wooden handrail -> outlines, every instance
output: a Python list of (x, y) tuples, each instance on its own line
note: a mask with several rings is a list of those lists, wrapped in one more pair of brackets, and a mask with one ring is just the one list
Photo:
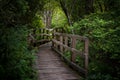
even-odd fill
[[(52, 46), (53, 50), (57, 51), (64, 59), (66, 62), (67, 60), (67, 63), (76, 70), (80, 72), (86, 77), (87, 77), (88, 71), (88, 58), (89, 48), (88, 50), (89, 44), (89, 39), (87, 37), (76, 35), (63, 33), (62, 30), (63, 29), (47, 29), (43, 28), (38, 31), (41, 33), (35, 35), (39, 35), (41, 39), (42, 40), (37, 40), (33, 37), (35, 36), (30, 35), (30, 36), (34, 41), (39, 42), (52, 41)], [(79, 67), (76, 63), (76, 57), (79, 56), (83, 59), (84, 59), (84, 69), (83, 67)], [(76, 49), (77, 42), (78, 40), (84, 42), (84, 50), (82, 51)], [(63, 53), (66, 51), (67, 51), (67, 50), (71, 52), (71, 59), (69, 60), (65, 57)]]
[(83, 54), (84, 52), (77, 50), (74, 48), (72, 48), (64, 44), (63, 44), (60, 42), (54, 39), (52, 39), (52, 43), (53, 41), (54, 43), (64, 47), (66, 49), (70, 51), (74, 52), (79, 55), (80, 55), (83, 59), (85, 55)]
[[(38, 32), (38, 34), (35, 32), (38, 30), (35, 29), (31, 29), (30, 34), (28, 35), (33, 45), (35, 44), (36, 45), (40, 45), (45, 43), (51, 41), (52, 35), (52, 29), (42, 28), (38, 29), (39, 34)], [(36, 38), (39, 37), (39, 40)], [(30, 41), (29, 40), (29, 42), (30, 42)]]
[[(88, 71), (88, 51), (89, 53), (88, 49), (89, 41), (87, 37), (80, 36), (78, 35), (68, 34), (64, 33), (54, 32), (53, 35), (52, 44), (52, 48), (58, 52), (59, 53), (59, 52), (62, 54), (60, 54), (62, 57), (66, 57), (64, 56), (63, 55), (64, 49), (66, 51), (67, 50), (71, 51), (72, 55), (71, 53), (71, 61), (68, 62), (72, 64), (72, 66), (70, 67), (81, 69), (82, 70), (77, 70), (80, 71), (85, 75), (83, 76), (87, 77)], [(75, 62), (77, 54), (78, 55), (79, 55), (83, 58), (85, 63), (84, 64), (84, 68), (80, 68), (82, 67), (78, 68), (78, 67)], [(84, 51), (80, 51), (76, 49), (76, 44), (77, 40), (83, 41), (84, 43)], [(69, 42), (68, 39), (69, 37), (71, 39), (71, 43), (69, 43), (71, 46), (68, 46), (68, 42)]]
[(41, 34), (37, 34), (40, 36), (52, 36), (52, 34), (48, 34), (45, 33)]
[(84, 40), (89, 39), (87, 37), (76, 35), (71, 34), (61, 33), (55, 32), (54, 35), (57, 35), (61, 36), (59, 35), (66, 37), (73, 37), (77, 39)]

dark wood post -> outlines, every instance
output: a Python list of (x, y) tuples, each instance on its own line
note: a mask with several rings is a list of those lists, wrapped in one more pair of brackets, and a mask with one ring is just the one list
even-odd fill
[[(60, 41), (63, 45), (63, 37), (64, 36), (60, 35)], [(64, 46), (60, 45), (60, 51), (63, 52), (63, 47)]]
[(46, 30), (47, 36), (46, 38), (49, 39), (49, 36), (48, 36), (50, 32), (48, 31), (50, 30)]
[(88, 50), (89, 45), (89, 41), (86, 37), (85, 42), (85, 54), (84, 52), (85, 58), (85, 68), (86, 72), (85, 75), (87, 78), (88, 70), (88, 63), (89, 59), (88, 61), (88, 56), (89, 48)]
[[(41, 27), (40, 31), (41, 29), (41, 34), (43, 34), (43, 29)], [(43, 35), (41, 35), (41, 39), (43, 39)]]
[[(55, 39), (55, 30), (53, 30), (52, 35), (52, 39)], [(55, 45), (55, 44), (52, 40), (52, 46), (54, 49)]]
[[(43, 29), (43, 34), (45, 33), (45, 29)], [(43, 39), (45, 39), (45, 36), (43, 35)]]
[[(72, 37), (72, 41), (71, 46), (72, 48), (76, 48), (76, 38), (74, 37)], [(73, 50), (71, 56), (71, 61), (74, 62), (75, 62), (76, 56), (76, 54)]]
[[(66, 36), (64, 37), (65, 43), (65, 45), (69, 46), (68, 45), (68, 37)], [(66, 47), (65, 50), (66, 51), (67, 51)]]

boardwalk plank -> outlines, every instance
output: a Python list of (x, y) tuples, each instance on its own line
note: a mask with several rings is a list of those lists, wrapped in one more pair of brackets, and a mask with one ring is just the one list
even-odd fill
[(41, 47), (40, 46), (39, 53), (37, 55), (36, 63), (36, 67), (38, 71), (38, 80), (80, 80), (81, 77), (74, 71), (65, 64), (60, 58), (57, 54), (58, 53), (53, 52), (48, 44), (45, 45)]

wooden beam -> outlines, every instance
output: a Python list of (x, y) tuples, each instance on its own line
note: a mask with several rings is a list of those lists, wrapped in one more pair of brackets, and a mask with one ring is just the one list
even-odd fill
[[(76, 58), (76, 54), (72, 49), (72, 51), (71, 54), (72, 52), (71, 57), (71, 61), (74, 62), (75, 62)], [(75, 49), (76, 47), (76, 38), (72, 37), (71, 40), (72, 38), (72, 42), (71, 47)]]
[(63, 54), (64, 53), (62, 53), (54, 47), (51, 48), (60, 55), (60, 58), (61, 56), (63, 60), (72, 68), (78, 72), (78, 74), (84, 77), (85, 77), (85, 71), (86, 73), (85, 69), (77, 65), (66, 58)]
[(85, 74), (87, 78), (88, 70), (88, 60), (89, 62), (88, 58), (89, 48), (88, 50), (89, 44), (89, 40), (87, 39), (85, 39), (85, 64), (86, 74)]
[(65, 45), (54, 39), (52, 39), (52, 42), (55, 44), (60, 45), (67, 49), (68, 50), (73, 52), (73, 51), (78, 55), (80, 55), (83, 59), (84, 57), (84, 52), (77, 50), (74, 48), (69, 47), (66, 45)]
[(80, 40), (84, 40), (88, 38), (87, 37), (76, 35), (71, 34), (61, 33), (56, 32), (53, 34), (58, 35), (69, 37), (73, 37)]
[[(60, 36), (60, 43), (64, 44), (63, 43), (63, 36)], [(60, 51), (63, 52), (63, 47), (64, 46), (60, 45)]]

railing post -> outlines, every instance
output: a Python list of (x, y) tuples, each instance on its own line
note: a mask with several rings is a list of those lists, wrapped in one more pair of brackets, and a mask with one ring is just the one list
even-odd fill
[[(72, 37), (72, 41), (71, 46), (72, 48), (76, 48), (76, 38), (74, 37)], [(71, 61), (74, 62), (75, 62), (76, 56), (75, 52), (73, 50), (71, 56)]]
[(48, 33), (49, 35), (49, 30), (46, 30), (47, 36), (46, 38), (49, 39)]
[[(60, 41), (63, 45), (63, 37), (64, 36), (60, 35)], [(63, 47), (64, 46), (60, 45), (60, 51), (63, 52)]]
[(85, 42), (85, 54), (84, 52), (85, 58), (85, 71), (86, 69), (85, 77), (87, 77), (88, 71), (88, 61), (89, 61), (88, 57), (89, 49), (88, 50), (89, 45), (89, 41), (86, 37)]
[[(43, 34), (45, 33), (45, 29), (43, 29)], [(43, 35), (43, 39), (45, 39), (45, 36)]]
[[(66, 36), (64, 37), (65, 43), (65, 45), (69, 46), (68, 45), (68, 37)], [(67, 51), (66, 47), (65, 50), (66, 51)]]
[[(41, 28), (41, 34), (43, 34), (43, 28)], [(43, 39), (43, 35), (41, 35), (41, 39)]]
[[(52, 34), (52, 38), (55, 39), (55, 30), (53, 30)], [(54, 49), (55, 45), (55, 44), (52, 40), (52, 46)]]

